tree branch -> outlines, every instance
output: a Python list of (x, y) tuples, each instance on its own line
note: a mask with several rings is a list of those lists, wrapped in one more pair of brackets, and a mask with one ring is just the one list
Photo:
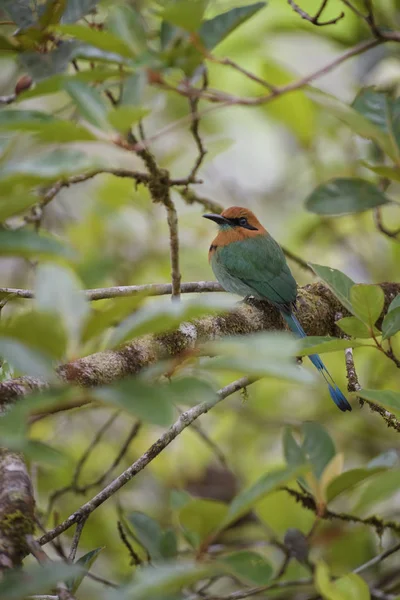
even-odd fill
[(292, 0), (288, 0), (289, 5), (291, 6), (296, 13), (300, 15), (302, 19), (306, 20), (312, 24), (316, 26), (325, 26), (335, 24), (345, 16), (345, 12), (342, 12), (335, 18), (323, 22), (319, 20), (323, 12), (327, 5), (328, 0), (323, 0), (320, 7), (314, 17), (313, 17), (303, 10)]

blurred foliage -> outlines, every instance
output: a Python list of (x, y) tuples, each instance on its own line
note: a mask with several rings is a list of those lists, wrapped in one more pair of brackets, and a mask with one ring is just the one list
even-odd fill
[[(244, 374), (263, 378), (220, 403), (181, 434), (122, 490), (93, 512), (83, 528), (75, 567), (63, 563), (53, 548), (47, 550), (56, 563), (40, 569), (28, 565), (25, 578), (13, 571), (0, 582), (0, 597), (8, 600), (49, 592), (63, 580), (78, 598), (173, 600), (224, 597), (259, 586), (272, 586), (269, 593), (295, 599), (320, 595), (327, 600), (363, 600), (374, 596), (374, 587), (388, 585), (391, 599), (400, 593), (398, 569), (390, 557), (356, 573), (350, 572), (393, 544), (400, 531), (398, 428), (399, 422), (400, 298), (397, 294), (386, 307), (380, 281), (396, 282), (400, 260), (400, 152), (399, 45), (381, 43), (289, 94), (281, 88), (329, 64), (331, 60), (373, 36), (364, 18), (369, 2), (329, 0), (321, 20), (342, 19), (321, 28), (302, 18), (286, 1), (254, 2), (242, 0), (45, 0), (0, 0), (0, 255), (3, 286), (34, 290), (35, 299), (23, 299), (16, 293), (1, 291), (0, 382), (27, 375), (45, 377), (52, 387), (10, 407), (0, 420), (0, 445), (25, 454), (32, 478), (40, 523), (50, 530), (141, 456), (186, 408), (217, 401), (217, 390)], [(89, 390), (61, 385), (53, 373), (56, 366), (149, 334), (161, 334), (197, 317), (229, 311), (236, 300), (224, 294), (191, 294), (180, 302), (150, 297), (148, 293), (89, 301), (83, 289), (170, 282), (168, 206), (156, 193), (167, 168), (170, 180), (169, 194), (179, 216), (180, 268), (183, 281), (210, 280), (207, 251), (213, 233), (201, 217), (208, 199), (225, 207), (236, 204), (253, 209), (275, 238), (308, 263), (348, 313), (337, 316), (337, 337), (313, 337), (297, 342), (283, 332), (217, 340), (176, 362), (167, 359), (134, 377)], [(325, 352), (330, 371), (343, 390), (346, 386), (344, 350), (353, 348), (361, 390), (351, 388), (353, 413), (343, 416), (329, 401), (324, 384), (294, 362), (293, 357)], [(375, 21), (382, 31), (396, 32), (400, 25), (400, 8), (398, 0), (374, 0)], [(288, 260), (300, 286), (310, 281), (312, 274)], [(315, 16), (321, 0), (298, 0), (302, 10)], [(199, 168), (200, 186), (194, 165), (201, 149), (196, 134), (207, 152)], [(270, 92), (270, 99), (244, 107), (241, 99), (259, 99)], [(85, 575), (87, 570), (118, 585), (106, 585)], [(375, 412), (356, 406), (359, 397), (375, 406)], [(263, 80), (246, 77), (235, 63)], [(72, 540), (71, 528), (63, 536), (64, 546)], [(57, 412), (66, 403), (80, 408)], [(198, 135), (192, 121), (200, 116)], [(188, 200), (186, 188), (199, 195)]]

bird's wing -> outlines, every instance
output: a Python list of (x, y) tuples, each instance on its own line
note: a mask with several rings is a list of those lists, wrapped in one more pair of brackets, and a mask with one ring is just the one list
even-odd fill
[(231, 277), (237, 278), (254, 291), (255, 295), (264, 298), (277, 305), (288, 305), (296, 300), (297, 286), (288, 266), (282, 250), (276, 241), (270, 235), (259, 235), (221, 248), (221, 259), (224, 263), (224, 267)]

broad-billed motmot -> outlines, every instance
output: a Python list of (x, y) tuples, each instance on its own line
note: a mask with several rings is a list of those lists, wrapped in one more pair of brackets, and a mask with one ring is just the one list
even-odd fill
[[(218, 281), (226, 291), (245, 297), (250, 295), (268, 301), (278, 308), (289, 327), (293, 332), (301, 337), (307, 336), (294, 313), (297, 293), (297, 284), (292, 275), (281, 247), (269, 234), (250, 210), (239, 207), (231, 207), (218, 214), (205, 214), (204, 217), (218, 224), (219, 232), (209, 248), (209, 262)], [(330, 375), (318, 354), (309, 355), (310, 360), (322, 375), (327, 383), (331, 397), (341, 411), (351, 411), (351, 406)]]

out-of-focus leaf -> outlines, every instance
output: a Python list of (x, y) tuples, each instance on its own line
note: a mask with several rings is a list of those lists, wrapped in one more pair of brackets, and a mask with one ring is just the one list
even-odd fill
[(228, 11), (218, 15), (212, 19), (204, 21), (201, 26), (199, 32), (200, 39), (206, 49), (211, 50), (227, 37), (233, 31), (245, 22), (260, 10), (266, 6), (266, 2), (258, 2), (245, 6), (234, 8)]
[(400, 167), (395, 167), (383, 165), (378, 165), (378, 166), (370, 164), (362, 160), (361, 164), (368, 169), (372, 171), (381, 177), (396, 181), (400, 181)]
[(339, 270), (324, 266), (310, 263), (311, 267), (318, 277), (324, 281), (328, 287), (338, 299), (346, 309), (353, 313), (350, 297), (350, 290), (354, 283), (350, 278)]
[(109, 123), (116, 129), (122, 133), (126, 133), (134, 125), (151, 112), (147, 109), (135, 106), (120, 106), (108, 112), (107, 118)]
[(384, 152), (394, 160), (396, 160), (397, 153), (391, 140), (389, 135), (363, 115), (345, 103), (340, 101), (335, 97), (319, 90), (314, 89), (307, 92), (311, 97), (313, 101), (317, 102), (321, 106), (344, 123), (355, 133), (362, 137), (372, 140), (377, 143)]
[(20, 53), (19, 60), (35, 82), (40, 81), (59, 73), (66, 71), (69, 63), (73, 56), (78, 42), (72, 41), (63, 41), (54, 49), (45, 53), (41, 53), (36, 51)]
[(400, 469), (392, 469), (376, 474), (372, 481), (368, 482), (362, 491), (354, 509), (356, 514), (368, 512), (373, 508), (374, 512), (377, 508), (378, 504), (383, 501), (394, 498), (398, 492), (400, 485)]
[(334, 581), (331, 581), (328, 568), (324, 562), (318, 562), (315, 571), (315, 582), (317, 590), (325, 600), (370, 600), (370, 594), (368, 585), (361, 577), (354, 573), (350, 573)]
[(42, 235), (29, 231), (20, 230), (14, 231), (4, 230), (0, 230), (0, 255), (7, 256), (36, 257), (61, 257), (70, 258), (74, 255), (71, 250), (54, 238)]
[(363, 398), (379, 404), (387, 408), (396, 412), (400, 412), (400, 392), (389, 390), (382, 390), (362, 389), (356, 393)]
[(11, 338), (0, 336), (0, 356), (4, 358), (16, 369), (22, 374), (37, 377), (41, 377), (47, 379), (54, 379), (51, 361), (49, 358), (37, 350), (31, 349), (19, 341)]
[(2, 0), (1, 4), (1, 8), (10, 18), (15, 24), (22, 28), (26, 28), (33, 24), (35, 20), (35, 13), (33, 8), (31, 4), (25, 0)]
[(35, 292), (35, 304), (39, 309), (57, 314), (63, 323), (69, 339), (69, 353), (73, 355), (78, 350), (83, 324), (89, 312), (89, 305), (82, 291), (79, 283), (72, 271), (59, 265), (47, 264), (39, 266), (36, 273)]
[(309, 195), (305, 202), (306, 209), (314, 213), (324, 215), (342, 215), (362, 212), (378, 206), (390, 203), (390, 199), (380, 190), (374, 185), (368, 181), (357, 178), (336, 178), (320, 185)]
[(65, 355), (66, 341), (66, 333), (59, 320), (54, 314), (45, 312), (35, 311), (18, 313), (7, 319), (0, 320), (0, 335), (17, 340), (32, 348), (35, 348), (52, 358), (56, 359), (60, 359)]
[(345, 317), (338, 320), (336, 323), (346, 334), (355, 338), (367, 339), (372, 337), (373, 333), (379, 336), (379, 332), (374, 326), (373, 330), (369, 327), (362, 321), (355, 317)]
[(132, 525), (135, 537), (147, 552), (153, 560), (158, 560), (162, 558), (160, 545), (163, 533), (159, 523), (144, 513), (140, 512), (132, 512), (127, 517), (128, 522)]
[(239, 493), (232, 501), (227, 514), (220, 527), (222, 530), (253, 508), (255, 504), (265, 496), (298, 476), (305, 471), (305, 466), (297, 467), (290, 467), (270, 472), (262, 476), (254, 483)]
[(23, 212), (34, 205), (38, 202), (38, 196), (36, 196), (25, 189), (11, 194), (11, 195), (0, 196), (0, 223), (4, 222), (8, 218), (19, 214)]
[[(301, 347), (298, 351), (298, 356), (308, 356), (311, 354), (319, 354), (340, 351), (350, 347), (357, 347), (365, 345), (367, 344), (359, 340), (347, 340), (338, 338), (319, 336), (308, 336), (305, 338), (301, 339)], [(347, 317), (337, 322), (337, 324), (346, 319), (352, 319), (352, 317)]]
[(83, 126), (70, 121), (66, 121), (58, 119), (47, 113), (36, 111), (12, 110), (2, 110), (0, 113), (0, 130), (23, 131), (33, 132), (39, 140), (55, 143), (60, 142), (91, 141), (96, 139), (94, 135)]
[(284, 540), (283, 540), (286, 547), (290, 553), (290, 556), (296, 558), (299, 562), (304, 563), (308, 560), (309, 552), (309, 542), (307, 538), (302, 531), (296, 528), (289, 528), (285, 533)]
[(200, 580), (210, 578), (214, 576), (228, 571), (228, 569), (224, 570), (223, 565), (215, 563), (206, 564), (182, 561), (178, 563), (173, 562), (155, 566), (146, 566), (141, 568), (135, 575), (135, 577), (131, 583), (108, 594), (109, 600), (153, 600), (157, 598), (177, 597), (176, 594), (184, 588), (191, 585)]
[(42, 28), (46, 28), (50, 25), (58, 24), (66, 8), (67, 0), (47, 0), (46, 4), (43, 11), (40, 16), (39, 23)]
[(187, 2), (187, 0), (168, 0), (162, 12), (162, 18), (166, 21), (176, 26), (193, 33), (197, 31), (201, 24), (208, 1), (209, 0), (192, 0), (191, 2)]
[(145, 88), (147, 84), (147, 77), (144, 71), (139, 71), (133, 74), (129, 77), (127, 77), (123, 84), (122, 93), (120, 101), (120, 106), (126, 106), (124, 105), (134, 106), (141, 105), (142, 100)]
[(178, 543), (177, 536), (172, 528), (163, 531), (159, 543), (159, 547), (160, 553), (163, 559), (168, 560), (176, 557), (178, 550)]
[(67, 456), (57, 449), (49, 445), (37, 440), (27, 440), (25, 439), (18, 450), (16, 447), (15, 449), (23, 452), (25, 456), (35, 463), (44, 464), (55, 467), (65, 466), (68, 462)]
[(172, 510), (179, 510), (188, 503), (192, 501), (192, 497), (186, 490), (182, 490), (172, 489), (170, 495), (169, 504)]
[(187, 534), (193, 546), (198, 548), (216, 531), (220, 529), (220, 525), (225, 519), (228, 512), (228, 506), (220, 501), (196, 498), (187, 503), (179, 512), (179, 522)]
[(15, 52), (19, 50), (19, 43), (13, 38), (8, 38), (2, 35), (0, 35), (0, 50), (10, 51), (14, 51)]
[(116, 4), (110, 9), (107, 21), (108, 29), (128, 46), (133, 56), (140, 54), (146, 49), (147, 44), (146, 33), (143, 27), (141, 16), (135, 9), (129, 6)]
[(31, 595), (50, 593), (56, 584), (71, 576), (75, 576), (80, 572), (80, 568), (75, 565), (70, 565), (64, 562), (58, 561), (54, 561), (45, 565), (30, 565), (24, 568), (24, 575), (22, 578), (20, 568), (13, 569), (6, 572), (0, 583), (0, 597), (10, 600), (19, 600)]
[(350, 291), (350, 298), (352, 305), (354, 314), (372, 329), (383, 310), (385, 298), (384, 293), (381, 287), (377, 285), (355, 284)]
[(205, 349), (212, 355), (217, 356), (204, 362), (209, 369), (236, 371), (256, 376), (272, 376), (294, 381), (309, 382), (313, 381), (313, 374), (305, 369), (298, 366), (292, 357), (297, 356), (298, 342), (288, 333), (258, 333), (245, 336), (235, 336), (207, 344)]
[(86, 574), (90, 569), (98, 557), (100, 553), (105, 547), (99, 547), (87, 553), (77, 560), (75, 564), (81, 568), (81, 572), (71, 579), (67, 580), (66, 584), (71, 593), (75, 594), (82, 582)]
[(94, 337), (99, 335), (109, 328), (116, 325), (125, 318), (136, 310), (142, 303), (145, 296), (137, 294), (137, 296), (116, 298), (110, 300), (98, 310), (93, 306), (97, 303), (91, 303), (91, 311), (85, 322), (82, 337), (85, 342)]
[(105, 68), (98, 68), (81, 71), (72, 75), (65, 74), (65, 75), (56, 74), (51, 76), (44, 80), (37, 83), (31, 88), (19, 94), (17, 100), (20, 101), (35, 97), (56, 93), (64, 90), (65, 86), (68, 82), (74, 82), (78, 81), (89, 82), (95, 82), (100, 83), (106, 80), (118, 80), (123, 78), (124, 74), (114, 69), (103, 67)]
[(356, 468), (342, 473), (330, 482), (327, 489), (327, 500), (330, 502), (339, 495), (352, 489), (369, 478), (384, 470), (384, 467), (376, 467), (372, 468)]
[(67, 0), (67, 5), (62, 18), (62, 23), (74, 23), (78, 21), (90, 12), (96, 7), (100, 0)]
[(325, 429), (320, 424), (312, 422), (307, 422), (302, 425), (302, 431), (304, 436), (304, 440), (302, 446), (302, 450), (306, 457), (313, 467), (314, 472), (317, 478), (320, 478), (325, 468), (334, 456), (336, 452), (334, 444), (331, 438)]
[(379, 467), (390, 468), (399, 465), (400, 461), (400, 454), (395, 450), (389, 450), (382, 453), (377, 456), (373, 459), (367, 463), (367, 467), (373, 469), (371, 468)]
[(391, 337), (397, 333), (400, 329), (400, 293), (391, 303), (388, 309), (388, 311), (383, 321), (382, 326), (383, 339), (387, 339)]
[(106, 103), (97, 89), (82, 81), (72, 81), (70, 80), (65, 83), (64, 87), (75, 103), (80, 113), (87, 121), (100, 129), (110, 130), (110, 125), (107, 118), (108, 108)]
[(183, 328), (193, 326), (181, 322), (202, 316), (206, 314), (231, 310), (235, 305), (235, 301), (228, 296), (222, 295), (209, 295), (203, 294), (201, 298), (185, 301), (179, 303), (173, 302), (166, 298), (160, 299), (142, 307), (135, 313), (122, 322), (116, 329), (110, 340), (110, 345), (118, 345), (132, 338), (151, 333), (160, 333), (174, 328), (180, 325)]
[(366, 88), (361, 90), (355, 99), (352, 105), (354, 109), (368, 119), (368, 120), (387, 134), (392, 142), (394, 153), (400, 158), (399, 148), (400, 136), (400, 101), (391, 97), (388, 93), (378, 91), (372, 88)]
[(270, 563), (261, 555), (255, 551), (242, 550), (222, 557), (222, 561), (230, 566), (235, 574), (235, 576), (246, 583), (258, 586), (266, 585), (271, 580), (273, 573), (273, 569)]
[(307, 459), (305, 454), (300, 444), (296, 440), (293, 435), (292, 431), (290, 427), (285, 427), (283, 438), (283, 446), (285, 459), (289, 467), (297, 467), (301, 465), (306, 463)]
[(132, 53), (131, 48), (121, 39), (110, 32), (102, 30), (101, 31), (82, 25), (63, 25), (56, 28), (58, 32), (68, 35), (98, 48), (107, 52), (114, 52), (126, 58), (132, 58)]

